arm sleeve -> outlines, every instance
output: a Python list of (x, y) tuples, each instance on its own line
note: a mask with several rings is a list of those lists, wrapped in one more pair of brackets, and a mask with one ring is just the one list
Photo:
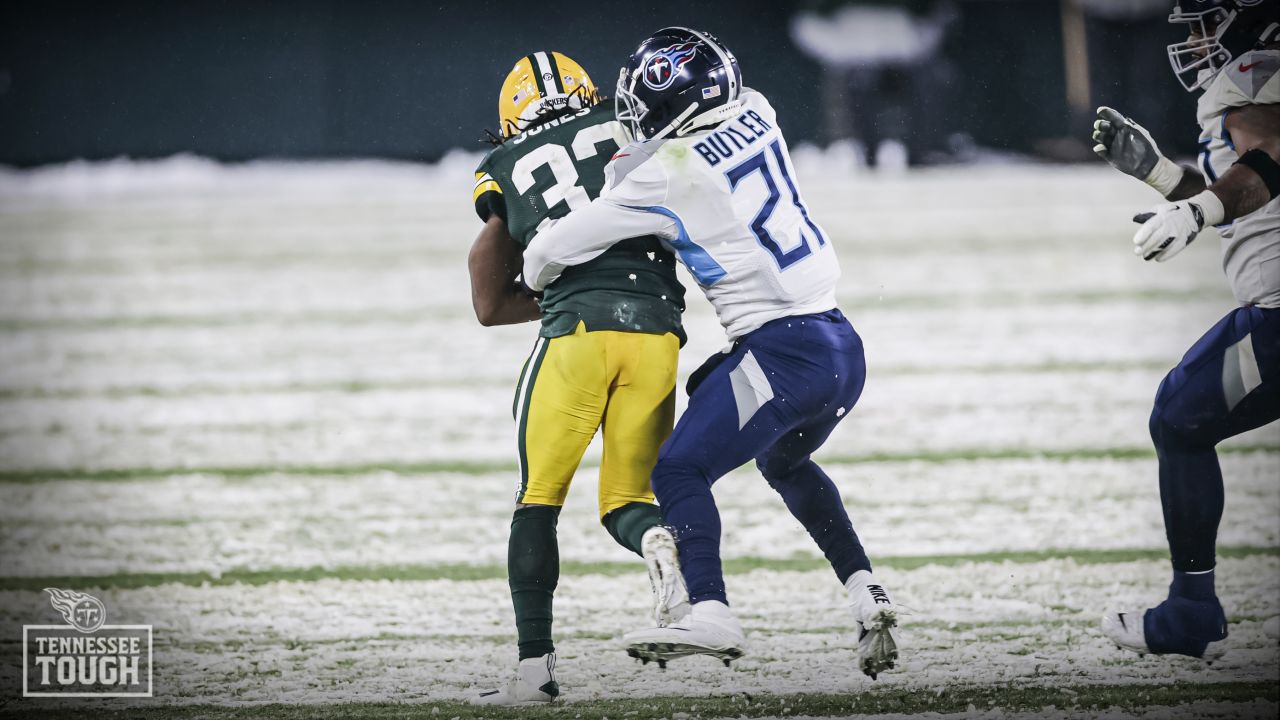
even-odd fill
[(541, 292), (568, 267), (585, 263), (599, 256), (615, 243), (626, 239), (648, 235), (656, 235), (667, 238), (673, 237), (676, 231), (676, 223), (670, 217), (639, 207), (630, 207), (605, 199), (597, 199), (588, 206), (570, 214), (536, 236), (524, 251), (523, 281), (532, 291)]

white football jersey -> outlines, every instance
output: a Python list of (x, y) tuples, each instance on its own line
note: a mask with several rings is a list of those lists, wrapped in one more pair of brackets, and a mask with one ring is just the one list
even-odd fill
[[(1212, 184), (1238, 160), (1239, 156), (1225, 127), (1225, 117), (1230, 110), (1244, 106), (1280, 103), (1280, 50), (1262, 50), (1246, 53), (1221, 70), (1209, 84), (1198, 102), (1198, 119), (1201, 126), (1199, 165), (1207, 181)], [(1270, 308), (1280, 307), (1280, 198), (1275, 198), (1258, 210), (1237, 219), (1229, 226), (1221, 227), (1223, 267), (1235, 297), (1241, 303)]]
[(632, 143), (621, 150), (606, 168), (606, 186), (599, 198), (536, 236), (525, 251), (524, 280), (533, 290), (542, 290), (567, 267), (589, 261), (619, 240), (651, 234), (664, 238), (711, 301), (729, 337), (739, 338), (769, 321), (788, 316), (826, 311), (835, 307), (835, 289), (840, 273), (836, 254), (828, 237), (811, 217), (800, 196), (786, 143), (777, 125), (774, 111), (762, 94), (744, 88), (739, 114), (709, 130), (661, 141)]

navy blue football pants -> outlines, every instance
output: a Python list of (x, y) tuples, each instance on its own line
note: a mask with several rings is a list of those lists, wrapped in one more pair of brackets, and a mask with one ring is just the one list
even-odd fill
[(1149, 428), (1158, 454), (1160, 491), (1173, 568), (1180, 572), (1201, 572), (1214, 568), (1216, 535), (1224, 504), (1223, 479), (1215, 448), (1220, 441), (1280, 419), (1280, 309), (1242, 307), (1232, 311), (1198, 340), (1159, 386)]
[(832, 565), (842, 583), (856, 571), (871, 568), (832, 480), (809, 458), (856, 403), (866, 380), (862, 341), (838, 309), (823, 313), (794, 316), (773, 321), (743, 337), (729, 353), (716, 354), (691, 376), (689, 405), (661, 450), (653, 475), (653, 487), (667, 523), (676, 535), (680, 559), (692, 602), (715, 600), (727, 602), (720, 558), (721, 521), (710, 487), (717, 479), (752, 459), (796, 519), (806, 528)]

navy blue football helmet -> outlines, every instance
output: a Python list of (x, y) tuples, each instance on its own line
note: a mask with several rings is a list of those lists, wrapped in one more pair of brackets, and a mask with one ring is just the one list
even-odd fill
[(733, 115), (738, 109), (742, 85), (740, 68), (732, 52), (710, 34), (680, 27), (669, 27), (658, 31), (642, 42), (630, 57), (620, 73), (615, 96), (615, 113), (633, 139), (650, 140), (685, 135), (699, 128), (714, 125)]
[(1179, 0), (1168, 19), (1171, 24), (1188, 24), (1190, 33), (1189, 40), (1168, 46), (1168, 54), (1175, 74), (1186, 90), (1191, 91), (1204, 87), (1220, 70), (1245, 53), (1280, 39), (1280, 0)]

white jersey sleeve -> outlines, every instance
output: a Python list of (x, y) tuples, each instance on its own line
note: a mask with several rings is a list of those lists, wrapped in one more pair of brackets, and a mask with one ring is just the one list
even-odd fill
[[(1207, 181), (1214, 184), (1240, 157), (1226, 127), (1226, 117), (1233, 110), (1246, 106), (1280, 103), (1280, 50), (1258, 50), (1244, 54), (1222, 69), (1206, 88), (1198, 103), (1198, 119), (1201, 126), (1199, 166)], [(1252, 213), (1236, 219), (1232, 224), (1221, 228), (1223, 270), (1239, 303), (1280, 308), (1280, 198), (1276, 198)]]
[(606, 168), (606, 185), (600, 196), (588, 205), (556, 221), (536, 235), (525, 250), (522, 276), (526, 285), (539, 292), (559, 277), (566, 267), (585, 263), (599, 256), (616, 242), (652, 234), (664, 239), (675, 237), (675, 224), (670, 218), (640, 209), (664, 201), (666, 194), (666, 182), (661, 165), (646, 163), (625, 162), (628, 155), (625, 150), (619, 152)]

